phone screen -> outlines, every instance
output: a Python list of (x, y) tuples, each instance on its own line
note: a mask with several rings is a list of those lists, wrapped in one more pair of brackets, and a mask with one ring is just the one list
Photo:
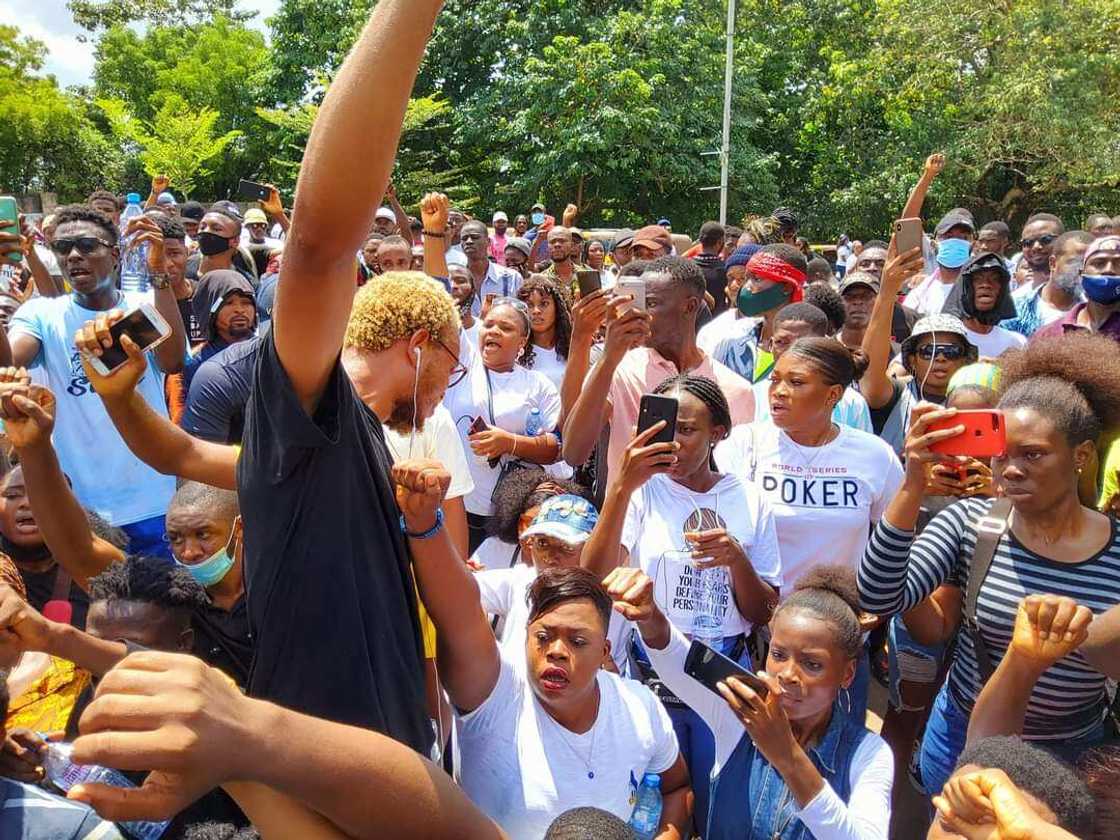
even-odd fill
[(153, 323), (142, 310), (138, 309), (130, 313), (115, 324), (109, 330), (114, 342), (110, 347), (104, 348), (100, 359), (107, 369), (112, 370), (125, 363), (129, 359), (120, 344), (121, 335), (128, 335), (140, 349), (145, 351), (160, 339), (161, 333), (157, 325)]

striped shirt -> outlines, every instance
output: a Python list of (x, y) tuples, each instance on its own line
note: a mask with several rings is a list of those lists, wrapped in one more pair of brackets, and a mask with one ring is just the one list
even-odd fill
[[(858, 572), (862, 608), (879, 616), (900, 613), (913, 608), (944, 582), (965, 590), (976, 542), (976, 524), (991, 508), (992, 499), (968, 499), (955, 503), (937, 515), (915, 540), (914, 532), (894, 528), (884, 518), (877, 524)], [(1049, 593), (1072, 598), (1097, 615), (1120, 603), (1120, 533), (1114, 519), (1110, 541), (1101, 551), (1081, 563), (1056, 562), (1027, 550), (1009, 530), (1002, 537), (978, 597), (977, 624), (994, 666), (1001, 660), (1009, 644), (1019, 603), (1025, 595)], [(1030, 698), (1023, 735), (1032, 740), (1070, 739), (1087, 735), (1101, 722), (1107, 702), (1104, 676), (1092, 668), (1080, 651), (1075, 651), (1048, 669), (1037, 683)], [(948, 691), (960, 709), (970, 714), (982, 684), (970, 633), (961, 632), (948, 678)]]
[(44, 791), (34, 786), (0, 778), (0, 837), (4, 840), (125, 840), (113, 823), (103, 820), (88, 806)]

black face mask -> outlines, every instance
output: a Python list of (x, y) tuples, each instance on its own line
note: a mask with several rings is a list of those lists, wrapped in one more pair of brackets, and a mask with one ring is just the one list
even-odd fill
[(211, 256), (223, 253), (230, 250), (229, 238), (210, 232), (202, 232), (197, 235), (197, 240), (200, 252), (206, 256)]

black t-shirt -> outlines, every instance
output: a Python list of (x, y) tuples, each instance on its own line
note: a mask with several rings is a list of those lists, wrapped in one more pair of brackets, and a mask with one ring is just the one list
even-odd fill
[(243, 595), (228, 612), (214, 605), (196, 609), (192, 617), (192, 626), (194, 630), (194, 654), (211, 665), (220, 669), (236, 681), (239, 686), (245, 686), (248, 682), (253, 652), (253, 644), (246, 599)]
[(892, 341), (899, 344), (907, 339), (911, 334), (913, 327), (921, 317), (919, 313), (914, 310), (897, 303), (893, 306), (891, 333)]
[[(58, 575), (62, 569), (56, 564), (44, 572), (31, 572), (21, 567), (20, 573), (27, 589), (29, 604), (40, 613), (47, 602), (53, 599)], [(84, 630), (90, 601), (87, 593), (71, 580), (67, 599), (72, 607), (71, 626)]]
[(726, 297), (727, 280), (725, 262), (717, 255), (701, 254), (696, 257), (694, 261), (704, 274), (706, 289), (715, 302), (715, 306), (711, 316), (717, 316), (728, 308)]
[(255, 651), (248, 693), (318, 717), (375, 729), (427, 755), (433, 737), (425, 706), (422, 645), (412, 576), (389, 471), (391, 463), (378, 419), (360, 400), (337, 362), (313, 417), (306, 414), (279, 359), (271, 331), (262, 341), (238, 467), (239, 500), (245, 528), (245, 574)]
[(204, 440), (226, 444), (239, 444), (242, 440), (246, 407), (252, 388), (258, 354), (263, 337), (258, 337), (230, 345), (202, 364), (192, 378), (180, 424), (185, 431)]

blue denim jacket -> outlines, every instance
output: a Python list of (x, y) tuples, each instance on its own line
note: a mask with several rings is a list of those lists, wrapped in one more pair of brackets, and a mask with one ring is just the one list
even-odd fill
[[(795, 815), (799, 808), (784, 780), (755, 746), (748, 734), (744, 733), (728, 760), (712, 781), (708, 825), (705, 839), (714, 840), (812, 840), (812, 835)], [(850, 770), (853, 757), (868, 731), (861, 721), (854, 721), (834, 704), (831, 721), (821, 741), (806, 752), (825, 780), (846, 804), (851, 794)]]

